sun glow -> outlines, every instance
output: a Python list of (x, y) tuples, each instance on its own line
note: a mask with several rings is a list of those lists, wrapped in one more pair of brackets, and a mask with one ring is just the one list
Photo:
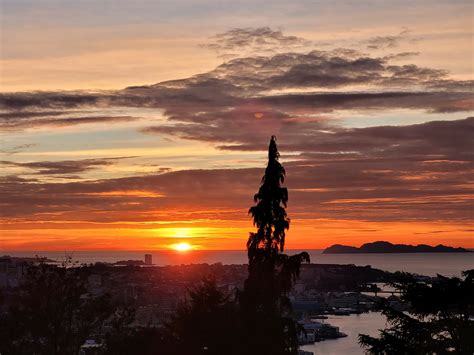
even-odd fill
[(188, 243), (183, 242), (179, 243), (171, 245), (171, 249), (172, 248), (177, 251), (188, 251), (192, 249), (192, 246)]

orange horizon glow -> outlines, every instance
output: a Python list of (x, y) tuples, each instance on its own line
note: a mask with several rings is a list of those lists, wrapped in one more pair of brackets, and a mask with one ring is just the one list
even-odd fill
[[(168, 226), (149, 228), (139, 225), (134, 228), (129, 225), (117, 226), (98, 226), (94, 229), (91, 225), (72, 228), (59, 224), (50, 224), (42, 228), (3, 230), (0, 242), (0, 250), (11, 251), (32, 250), (53, 251), (76, 250), (173, 250), (177, 251), (194, 250), (245, 250), (248, 233), (254, 230), (250, 221), (220, 221), (208, 222), (196, 221), (189, 226), (172, 227)], [(299, 220), (293, 219), (287, 235), (286, 249), (304, 250), (323, 249), (334, 244), (341, 244), (359, 246), (365, 243), (383, 240), (396, 244), (422, 244), (435, 245), (442, 244), (455, 247), (474, 248), (474, 241), (468, 225), (446, 222), (379, 222), (323, 219)]]

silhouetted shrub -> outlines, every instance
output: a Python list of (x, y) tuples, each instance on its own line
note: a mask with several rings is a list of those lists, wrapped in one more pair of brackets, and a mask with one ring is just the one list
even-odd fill
[(382, 330), (378, 338), (362, 334), (358, 336), (360, 344), (366, 348), (369, 353), (376, 354), (474, 354), (474, 270), (464, 271), (462, 278), (453, 277), (451, 278), (440, 276), (429, 282), (418, 282), (412, 274), (400, 273), (398, 281), (393, 283), (394, 287), (401, 291), (401, 300), (411, 305), (408, 312), (402, 312), (386, 304), (382, 313), (387, 317), (389, 325), (386, 329)]

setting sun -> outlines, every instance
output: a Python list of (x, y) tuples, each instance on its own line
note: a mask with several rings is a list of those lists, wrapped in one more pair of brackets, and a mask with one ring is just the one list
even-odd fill
[(181, 242), (183, 243), (179, 243), (171, 245), (171, 246), (174, 250), (181, 251), (187, 251), (192, 249), (192, 247), (189, 243)]

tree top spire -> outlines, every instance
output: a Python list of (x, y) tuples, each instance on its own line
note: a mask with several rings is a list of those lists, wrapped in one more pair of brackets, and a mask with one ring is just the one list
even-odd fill
[(269, 161), (273, 161), (278, 160), (279, 156), (279, 154), (276, 142), (276, 136), (274, 135), (272, 135), (270, 141), (268, 155)]

